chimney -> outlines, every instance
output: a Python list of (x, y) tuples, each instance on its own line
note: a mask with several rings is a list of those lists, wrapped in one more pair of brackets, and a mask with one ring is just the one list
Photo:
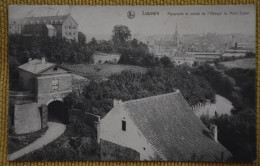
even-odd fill
[(46, 61), (45, 57), (42, 57), (41, 59), (41, 63), (44, 64), (46, 63)]
[(173, 88), (173, 92), (180, 93), (179, 89)]
[(217, 126), (213, 124), (211, 125), (210, 126), (210, 131), (213, 136), (213, 140), (214, 138), (215, 142), (218, 142), (217, 136), (218, 138), (217, 134), (218, 130), (217, 132)]
[(31, 60), (32, 62), (32, 58), (29, 58), (28, 61), (29, 64)]

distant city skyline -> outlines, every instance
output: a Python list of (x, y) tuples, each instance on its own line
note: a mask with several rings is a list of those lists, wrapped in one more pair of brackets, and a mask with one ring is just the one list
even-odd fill
[[(219, 34), (238, 33), (249, 35), (255, 35), (256, 27), (256, 14), (254, 5), (214, 5), (208, 6), (68, 6), (54, 5), (50, 6), (46, 5), (45, 6), (35, 5), (9, 5), (9, 18), (19, 18), (43, 16), (60, 15), (71, 14), (78, 24), (78, 30), (85, 34), (94, 35), (112, 35), (113, 26), (121, 24), (128, 26), (131, 31), (132, 35), (139, 33), (143, 35), (155, 35), (162, 34), (160, 35), (174, 34), (176, 25), (178, 23), (178, 32), (181, 34), (190, 34), (215, 33)], [(169, 15), (169, 13), (200, 13), (204, 12), (208, 15), (203, 16), (179, 15), (177, 16)], [(127, 11), (134, 11), (135, 17), (130, 20), (127, 16)], [(158, 12), (159, 15), (142, 15), (147, 12)], [(230, 13), (230, 12), (239, 14), (236, 14), (224, 16), (224, 12)], [(240, 15), (240, 12), (247, 13), (246, 15)], [(222, 15), (215, 15), (214, 13), (222, 13)], [(209, 15), (209, 11), (213, 13)]]

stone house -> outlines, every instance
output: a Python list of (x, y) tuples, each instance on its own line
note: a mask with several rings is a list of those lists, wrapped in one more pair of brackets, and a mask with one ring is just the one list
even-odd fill
[(63, 99), (66, 95), (72, 91), (72, 78), (71, 73), (57, 66), (56, 64), (48, 62), (43, 57), (41, 60), (39, 59), (30, 60), (26, 63), (18, 67), (19, 73), (19, 80), (20, 86), (22, 91), (9, 93), (11, 112), (9, 117), (11, 126), (14, 128), (15, 133), (20, 134), (36, 131), (47, 126), (47, 122), (51, 119), (49, 118), (58, 120), (63, 123), (68, 123), (68, 110), (64, 109)]
[(192, 161), (196, 160), (205, 161), (226, 161), (232, 154), (217, 141), (217, 132), (216, 127), (211, 128), (211, 130), (207, 129), (200, 119), (196, 116), (180, 92), (177, 90), (176, 92), (134, 100), (124, 102), (115, 100), (113, 108), (104, 118), (100, 120), (100, 134), (101, 156), (101, 160), (152, 160), (175, 161)]
[(25, 18), (25, 21), (23, 31), (23, 35), (28, 36), (33, 35), (38, 36), (45, 35), (52, 36), (56, 36), (60, 38), (66, 38), (66, 39), (78, 41), (78, 24), (70, 14), (69, 15), (51, 16), (35, 17), (31, 17)]

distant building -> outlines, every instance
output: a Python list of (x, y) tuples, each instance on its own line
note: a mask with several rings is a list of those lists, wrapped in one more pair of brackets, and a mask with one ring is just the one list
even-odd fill
[(96, 52), (93, 54), (94, 64), (99, 64), (108, 63), (117, 64), (117, 63), (119, 60), (121, 56), (120, 54), (114, 54), (116, 53), (109, 54), (100, 52)]
[(247, 50), (241, 49), (228, 49), (230, 50), (226, 50), (222, 56), (223, 57), (233, 57), (237, 58), (238, 57), (242, 57), (247, 56), (245, 55), (249, 52)]
[(18, 34), (22, 34), (23, 29), (25, 20), (23, 19), (11, 19), (11, 17), (8, 21), (8, 31), (9, 35)]
[(195, 57), (195, 62), (199, 63), (200, 64), (208, 62), (213, 62), (217, 61), (221, 58), (222, 54), (222, 53), (206, 52), (188, 52), (190, 51), (186, 52), (186, 54), (191, 55), (194, 57)]
[(188, 66), (192, 66), (193, 65), (195, 61), (195, 57), (191, 56), (193, 55), (186, 54), (182, 53), (184, 54), (176, 54), (176, 55), (171, 57), (171, 60), (175, 62), (176, 65), (180, 65), (187, 64)]
[(46, 35), (51, 36), (49, 37), (56, 36), (62, 38), (66, 38), (66, 39), (78, 41), (78, 24), (70, 14), (69, 15), (53, 16), (33, 17), (25, 18), (25, 23), (24, 27), (23, 34), (27, 36), (33, 35), (37, 36)]
[(231, 153), (217, 141), (217, 131), (215, 126), (213, 132), (209, 131), (199, 118), (195, 114), (191, 109), (187, 102), (179, 91), (175, 91), (177, 92), (123, 102), (121, 101), (114, 100), (114, 106), (100, 122), (100, 133), (98, 136), (101, 147), (101, 160), (153, 160), (176, 161), (189, 161), (193, 160), (210, 161), (224, 161), (231, 157)]
[(178, 32), (178, 27), (176, 23), (175, 33), (172, 35), (171, 40), (162, 40), (162, 39), (151, 42), (148, 44), (148, 48), (150, 53), (155, 55), (155, 56), (160, 58), (166, 56), (168, 57), (175, 54), (178, 50), (178, 48), (180, 44), (180, 34)]

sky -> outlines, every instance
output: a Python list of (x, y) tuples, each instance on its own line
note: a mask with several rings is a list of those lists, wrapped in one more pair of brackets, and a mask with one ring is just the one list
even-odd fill
[[(43, 6), (29, 5), (10, 5), (8, 10), (9, 14), (9, 18), (21, 18), (35, 16), (44, 16), (71, 14), (78, 24), (78, 30), (86, 34), (112, 34), (113, 27), (120, 24), (128, 26), (132, 33), (133, 34), (153, 35), (158, 34), (173, 34), (175, 31), (176, 23), (178, 26), (178, 32), (181, 34), (196, 34), (214, 32), (218, 34), (237, 33), (241, 33), (249, 35), (255, 35), (256, 29), (256, 10), (255, 5), (233, 5), (189, 6), (71, 6), (57, 5), (53, 6), (47, 5)], [(134, 11), (135, 17), (131, 19), (127, 17), (127, 11)], [(148, 12), (159, 12), (159, 15), (142, 15)], [(182, 15), (172, 15), (175, 13), (185, 13)], [(200, 13), (200, 15), (191, 15), (191, 13)], [(206, 15), (201, 15), (203, 11)], [(228, 15), (223, 15), (225, 11)], [(214, 15), (220, 13), (222, 15)]]

